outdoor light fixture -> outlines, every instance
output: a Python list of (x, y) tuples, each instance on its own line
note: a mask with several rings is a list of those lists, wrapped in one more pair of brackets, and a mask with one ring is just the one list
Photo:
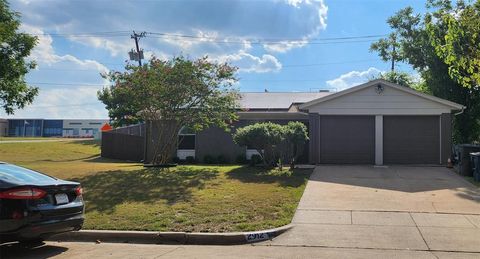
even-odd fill
[(385, 87), (381, 84), (377, 84), (379, 85), (376, 85), (375, 90), (377, 94), (381, 94), (383, 92), (384, 88)]

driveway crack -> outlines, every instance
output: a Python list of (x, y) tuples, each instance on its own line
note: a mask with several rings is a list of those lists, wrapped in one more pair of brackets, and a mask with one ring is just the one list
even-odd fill
[(417, 230), (420, 235), (426, 246), (429, 251), (431, 250), (422, 233), (413, 217), (410, 212), (408, 213), (410, 217), (414, 223)]

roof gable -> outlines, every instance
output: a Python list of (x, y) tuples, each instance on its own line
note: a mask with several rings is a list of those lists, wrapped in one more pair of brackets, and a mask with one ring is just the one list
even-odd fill
[(421, 99), (425, 102), (434, 103), (440, 107), (445, 109), (454, 110), (460, 110), (465, 108), (464, 106), (444, 99), (422, 93), (410, 88), (398, 85), (381, 79), (377, 79), (339, 92), (320, 98), (311, 101), (300, 105), (300, 109), (304, 110), (308, 110), (323, 103), (327, 102), (347, 96), (368, 88), (377, 87), (375, 86), (380, 85), (386, 88), (390, 88), (395, 91)]

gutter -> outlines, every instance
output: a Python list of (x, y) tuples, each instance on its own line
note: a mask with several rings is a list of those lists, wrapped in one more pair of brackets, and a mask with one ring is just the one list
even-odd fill
[(464, 111), (466, 107), (464, 106), (462, 106), (462, 108), (460, 112), (456, 113), (454, 113), (454, 116), (460, 115), (460, 114), (464, 113)]

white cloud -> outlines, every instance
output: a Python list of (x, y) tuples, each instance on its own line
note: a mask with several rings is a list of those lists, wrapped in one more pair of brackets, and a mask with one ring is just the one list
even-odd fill
[(372, 77), (384, 72), (374, 67), (371, 67), (364, 71), (351, 71), (342, 75), (335, 79), (326, 81), (327, 86), (335, 89), (338, 91), (340, 91), (369, 81)]
[[(107, 50), (113, 56), (127, 57), (127, 53), (134, 45), (129, 36), (129, 31), (135, 28), (139, 31), (159, 32), (169, 35), (193, 35), (193, 38), (169, 37), (162, 35), (149, 35), (141, 41), (141, 47), (158, 55), (173, 55), (186, 54), (195, 57), (206, 55), (232, 55), (252, 48), (252, 42), (268, 39), (274, 39), (271, 44), (255, 45), (269, 52), (284, 52), (305, 46), (307, 42), (318, 35), (320, 31), (325, 29), (328, 9), (323, 0), (296, 0), (248, 1), (237, 0), (221, 1), (210, 4), (194, 1), (187, 4), (183, 1), (171, 1), (163, 2), (149, 1), (138, 5), (129, 1), (119, 2), (113, 5), (109, 2), (99, 1), (86, 1), (76, 2), (51, 0), (47, 9), (42, 3), (34, 1), (14, 2), (13, 7), (23, 13), (24, 22), (41, 26), (44, 30), (62, 34), (97, 31), (122, 31), (122, 35), (91, 35), (87, 37), (69, 36), (69, 40), (99, 49)], [(142, 17), (136, 17), (140, 13)]]
[(277, 42), (269, 43), (263, 45), (266, 51), (284, 53), (292, 49), (296, 48), (300, 48), (306, 45), (312, 39), (318, 35), (320, 31), (325, 29), (327, 25), (327, 19), (328, 7), (324, 4), (323, 0), (286, 0), (288, 4), (289, 4), (297, 8), (301, 8), (307, 6), (314, 7), (317, 13), (304, 18), (307, 19), (312, 19), (314, 24), (316, 24), (308, 34), (304, 35), (298, 39), (285, 40), (281, 40)]
[(277, 72), (282, 68), (282, 64), (273, 56), (268, 54), (265, 54), (260, 57), (258, 57), (242, 51), (232, 55), (227, 55), (216, 58), (221, 62), (228, 62), (238, 67), (241, 72), (253, 73), (252, 72), (258, 73)]
[(59, 55), (54, 50), (52, 37), (44, 35), (44, 31), (38, 27), (26, 24), (23, 24), (21, 29), (26, 32), (38, 35), (38, 43), (34, 48), (29, 58), (35, 60), (38, 65), (36, 69), (30, 72), (27, 76), (27, 81), (31, 85), (39, 87), (39, 95), (35, 98), (33, 103), (22, 110), (17, 110), (14, 115), (9, 117), (48, 118), (107, 118), (107, 112), (102, 104), (97, 98), (96, 93), (108, 82), (99, 75), (109, 70), (104, 65), (94, 60), (86, 59), (81, 59), (71, 54)]
[(68, 118), (77, 119), (101, 119), (108, 118), (107, 112), (102, 104), (98, 101), (96, 96), (98, 88), (96, 87), (84, 87), (41, 89), (39, 94), (32, 105), (26, 107), (25, 109), (16, 111), (14, 116), (9, 117), (26, 118), (49, 118), (64, 119)]

